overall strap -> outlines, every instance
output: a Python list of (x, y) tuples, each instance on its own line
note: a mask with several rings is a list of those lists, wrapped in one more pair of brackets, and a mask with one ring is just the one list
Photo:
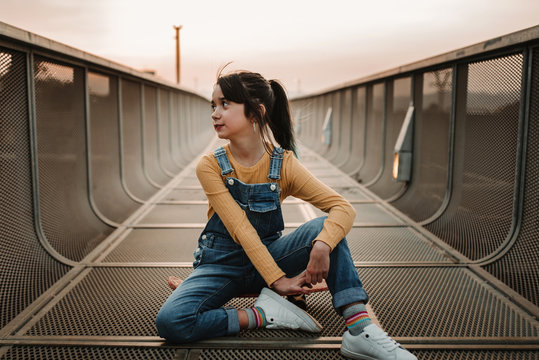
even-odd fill
[(221, 169), (221, 175), (223, 176), (230, 173), (234, 171), (232, 167), (226, 154), (226, 150), (222, 147), (220, 147), (214, 151), (214, 155), (217, 160), (218, 164)]
[(279, 180), (280, 178), (281, 167), (283, 158), (283, 149), (279, 147), (275, 147), (270, 157), (270, 164), (268, 178), (274, 180)]

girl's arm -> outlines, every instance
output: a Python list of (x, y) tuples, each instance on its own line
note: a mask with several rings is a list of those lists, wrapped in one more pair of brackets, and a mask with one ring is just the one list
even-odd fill
[(333, 249), (347, 234), (352, 227), (355, 216), (355, 209), (339, 194), (324, 184), (316, 178), (293, 156), (289, 156), (284, 167), (284, 178), (287, 183), (288, 195), (292, 195), (305, 201), (307, 201), (328, 214), (328, 218), (324, 222), (323, 229), (313, 241), (313, 247), (310, 253), (310, 257), (305, 274), (307, 283), (316, 284), (320, 282), (328, 276), (330, 265), (330, 254)]
[(272, 284), (278, 279), (284, 276), (284, 272), (280, 269), (267, 249), (260, 239), (256, 231), (247, 218), (246, 214), (236, 202), (226, 187), (221, 176), (221, 171), (213, 155), (206, 155), (200, 161), (197, 166), (196, 171), (197, 176), (205, 192), (211, 206), (223, 222), (229, 233), (236, 242), (242, 246), (251, 261), (268, 285)]
[(328, 245), (331, 251), (346, 236), (352, 227), (356, 216), (356, 212), (352, 205), (341, 195), (334, 190), (323, 183), (313, 175), (291, 154), (286, 154), (288, 155), (283, 163), (283, 178), (286, 182), (287, 195), (293, 196), (308, 202), (324, 212), (328, 213), (328, 217), (324, 223), (323, 229), (313, 242), (320, 241)]

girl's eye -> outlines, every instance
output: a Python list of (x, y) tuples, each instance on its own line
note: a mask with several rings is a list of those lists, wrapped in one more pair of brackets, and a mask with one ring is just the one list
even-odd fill
[(211, 104), (211, 108), (214, 112), (216, 108), (216, 105), (215, 104)]
[(230, 104), (226, 101), (223, 101), (222, 103), (223, 107), (226, 107)]

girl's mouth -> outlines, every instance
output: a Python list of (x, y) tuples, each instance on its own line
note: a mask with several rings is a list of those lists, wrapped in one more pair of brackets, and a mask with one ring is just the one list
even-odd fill
[(220, 130), (223, 126), (224, 125), (214, 125), (214, 127), (216, 131)]

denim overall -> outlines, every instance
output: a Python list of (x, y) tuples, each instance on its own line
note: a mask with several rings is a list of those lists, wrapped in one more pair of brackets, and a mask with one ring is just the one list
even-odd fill
[[(200, 235), (197, 248), (194, 253), (193, 273), (175, 290), (163, 305), (156, 318), (156, 324), (159, 335), (172, 342), (185, 343), (203, 339), (236, 334), (240, 332), (237, 310), (223, 307), (230, 299), (246, 293), (257, 293), (267, 285), (247, 256), (242, 247), (234, 241), (216, 212), (215, 212)], [(283, 157), (283, 149), (275, 148), (271, 154), (268, 178), (270, 183), (248, 184), (228, 175), (234, 171), (223, 147), (214, 152), (227, 188), (237, 203), (245, 212), (248, 219), (277, 264), (290, 278), (306, 270), (312, 246), (312, 242), (322, 230), (325, 217), (314, 219), (304, 224), (290, 234), (280, 236), (284, 226), (281, 208), (278, 183)], [(326, 281), (333, 298), (333, 306), (337, 309), (354, 302), (362, 301), (367, 302), (368, 298), (355, 269), (346, 240), (342, 239), (330, 254), (330, 269)]]

